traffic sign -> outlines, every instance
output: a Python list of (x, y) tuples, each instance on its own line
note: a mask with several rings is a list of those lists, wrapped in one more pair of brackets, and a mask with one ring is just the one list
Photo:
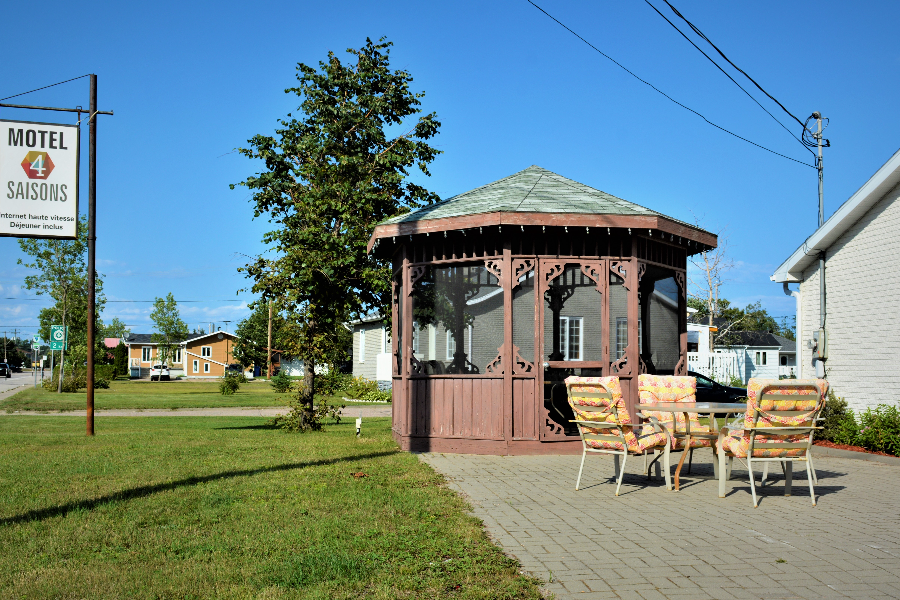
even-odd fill
[(36, 333), (33, 337), (33, 341), (34, 343), (38, 343), (40, 340), (40, 336), (37, 334)]
[(51, 325), (51, 336), (50, 350), (63, 350), (67, 349), (67, 339), (68, 327), (65, 328), (61, 325)]

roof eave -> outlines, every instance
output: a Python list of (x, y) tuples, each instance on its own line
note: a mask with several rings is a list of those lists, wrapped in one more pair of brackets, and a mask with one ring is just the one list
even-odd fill
[(660, 231), (711, 247), (717, 247), (717, 236), (701, 229), (689, 226), (661, 215), (636, 215), (581, 213), (534, 213), (497, 211), (493, 212), (458, 216), (439, 219), (430, 219), (377, 225), (367, 245), (367, 251), (371, 253), (376, 240), (390, 237), (469, 229), (477, 227), (508, 225), (525, 225), (602, 227), (643, 229)]
[(770, 279), (776, 282), (798, 282), (803, 280), (803, 271), (815, 260), (819, 253), (827, 249), (835, 242), (875, 204), (900, 183), (900, 150), (898, 150), (873, 176), (839, 207), (837, 211), (776, 269)]

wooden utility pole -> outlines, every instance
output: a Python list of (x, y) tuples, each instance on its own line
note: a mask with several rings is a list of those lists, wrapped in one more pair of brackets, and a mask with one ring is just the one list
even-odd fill
[(90, 74), (90, 106), (89, 133), (89, 174), (88, 190), (89, 194), (88, 219), (88, 275), (87, 330), (86, 401), (86, 433), (89, 437), (94, 435), (94, 357), (96, 312), (95, 307), (95, 255), (96, 233), (96, 174), (97, 100), (97, 78), (96, 74)]
[(272, 327), (273, 307), (273, 303), (270, 299), (269, 304), (268, 324), (267, 347), (267, 376), (270, 380), (272, 377)]

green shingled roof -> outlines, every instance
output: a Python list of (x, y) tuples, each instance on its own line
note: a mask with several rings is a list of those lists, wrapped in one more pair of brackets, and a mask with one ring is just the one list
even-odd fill
[(497, 212), (575, 214), (653, 215), (665, 216), (657, 212), (582, 184), (537, 166), (533, 165), (515, 174), (424, 208), (383, 221), (383, 225)]

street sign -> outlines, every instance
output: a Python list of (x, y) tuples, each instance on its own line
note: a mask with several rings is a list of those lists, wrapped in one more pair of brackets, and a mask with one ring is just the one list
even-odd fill
[(33, 341), (34, 343), (38, 343), (40, 340), (40, 338), (38, 334), (35, 334), (33, 337)]
[(51, 333), (50, 350), (67, 350), (67, 332), (68, 326), (64, 329), (62, 325), (51, 325)]
[(78, 214), (78, 125), (69, 125), (0, 120), (0, 200), (0, 236), (75, 239)]

